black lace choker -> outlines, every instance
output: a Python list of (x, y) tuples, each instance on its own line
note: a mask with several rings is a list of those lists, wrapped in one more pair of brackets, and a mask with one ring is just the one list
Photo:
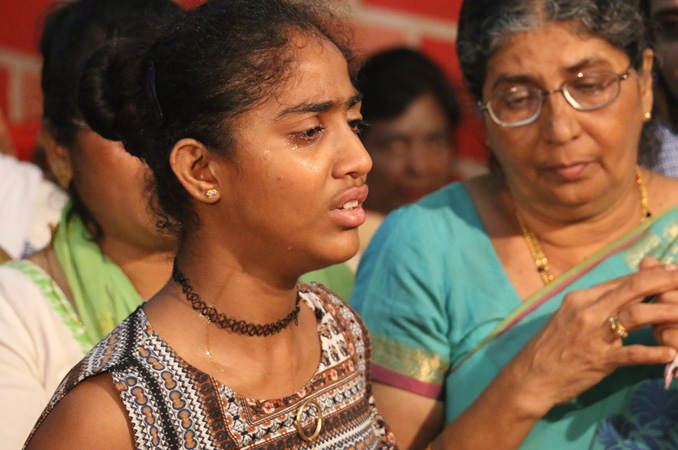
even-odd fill
[(181, 286), (186, 298), (191, 304), (193, 309), (197, 311), (209, 321), (216, 324), (225, 329), (229, 329), (234, 332), (242, 335), (253, 336), (267, 336), (278, 333), (288, 326), (293, 321), (298, 326), (298, 317), (300, 310), (300, 302), (301, 298), (299, 289), (297, 291), (295, 309), (286, 316), (278, 321), (265, 324), (259, 324), (249, 323), (243, 320), (238, 320), (217, 311), (215, 307), (207, 305), (193, 289), (189, 279), (178, 269), (175, 261), (172, 273), (172, 279)]

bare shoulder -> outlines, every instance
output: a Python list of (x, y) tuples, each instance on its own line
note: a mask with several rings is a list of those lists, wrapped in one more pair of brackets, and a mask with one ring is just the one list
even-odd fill
[(83, 381), (65, 396), (50, 413), (36, 431), (27, 447), (28, 450), (43, 449), (79, 449), (126, 450), (135, 448), (132, 429), (122, 402), (109, 374), (102, 374)]
[(647, 185), (650, 204), (650, 209), (652, 213), (657, 214), (667, 209), (678, 205), (678, 179), (676, 179), (659, 174), (651, 172), (648, 175)]

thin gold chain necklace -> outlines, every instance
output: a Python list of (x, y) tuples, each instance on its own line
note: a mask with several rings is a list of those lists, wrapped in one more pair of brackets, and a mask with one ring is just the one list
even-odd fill
[[(550, 270), (548, 260), (543, 251), (537, 237), (526, 225), (516, 210), (516, 216), (530, 252), (540, 275), (545, 285), (553, 281), (554, 277)], [(635, 177), (641, 201), (641, 223), (645, 222), (651, 215), (649, 204), (649, 199), (643, 176), (639, 166), (635, 165)]]

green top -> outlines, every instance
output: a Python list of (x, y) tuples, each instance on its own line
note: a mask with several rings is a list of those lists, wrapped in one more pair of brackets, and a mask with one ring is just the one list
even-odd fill
[(54, 238), (53, 245), (58, 259), (67, 278), (79, 319), (85, 327), (87, 338), (93, 343), (100, 341), (119, 323), (137, 308), (142, 299), (128, 278), (118, 265), (103, 253), (78, 215), (69, 213), (71, 209), (70, 203), (64, 208), (61, 223)]
[(332, 291), (344, 300), (348, 302), (353, 289), (355, 276), (353, 272), (346, 263), (341, 263), (322, 269), (304, 274), (299, 280), (306, 283), (315, 282), (323, 285)]

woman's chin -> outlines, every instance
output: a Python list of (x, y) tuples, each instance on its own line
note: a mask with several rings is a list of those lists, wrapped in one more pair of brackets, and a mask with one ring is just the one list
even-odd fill
[(327, 251), (319, 258), (319, 266), (316, 270), (346, 262), (351, 258), (356, 255), (359, 249), (359, 241), (356, 233), (356, 238), (342, 245), (338, 244), (331, 249), (326, 249)]

